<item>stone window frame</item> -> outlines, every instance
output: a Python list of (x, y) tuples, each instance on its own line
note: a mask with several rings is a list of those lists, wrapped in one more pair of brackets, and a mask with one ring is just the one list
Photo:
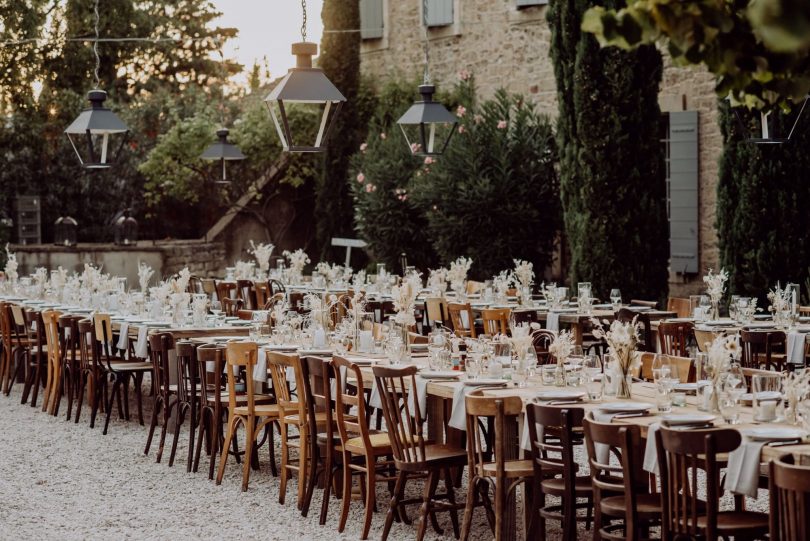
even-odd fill
[(546, 20), (546, 12), (548, 8), (548, 3), (541, 5), (521, 7), (519, 9), (515, 0), (511, 0), (510, 7), (507, 11), (508, 24), (514, 25), (532, 23), (540, 21), (545, 22)]

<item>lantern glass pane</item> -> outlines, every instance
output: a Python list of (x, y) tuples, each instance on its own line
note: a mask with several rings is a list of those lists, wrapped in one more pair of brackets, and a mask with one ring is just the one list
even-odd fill
[(286, 101), (268, 100), (266, 102), (270, 111), (272, 121), (285, 151), (300, 152), (316, 152), (324, 150), (326, 146), (330, 127), (341, 105), (341, 102), (304, 102), (298, 101), (292, 102)]
[(413, 155), (428, 155), (441, 154), (444, 150), (452, 135), (455, 123), (422, 123), (418, 124), (399, 124)]

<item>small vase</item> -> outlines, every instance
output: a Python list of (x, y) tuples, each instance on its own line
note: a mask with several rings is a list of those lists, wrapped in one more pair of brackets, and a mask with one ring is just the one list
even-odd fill
[(720, 316), (719, 304), (719, 300), (712, 300), (711, 303), (711, 310), (710, 317), (709, 319), (714, 321), (719, 320)]
[(401, 337), (403, 344), (404, 353), (403, 354), (403, 359), (410, 360), (411, 349), (410, 345), (409, 326), (403, 324), (400, 329)]
[(619, 399), (632, 399), (632, 378), (629, 373), (623, 373), (620, 371), (618, 375), (618, 385), (616, 397)]
[(564, 387), (566, 383), (565, 378), (565, 369), (562, 364), (558, 363), (555, 372), (554, 385), (558, 387)]

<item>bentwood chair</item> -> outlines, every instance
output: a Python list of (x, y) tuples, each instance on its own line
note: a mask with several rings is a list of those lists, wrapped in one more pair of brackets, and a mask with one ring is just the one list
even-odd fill
[(238, 312), (243, 309), (244, 303), (242, 299), (238, 299), (224, 298), (221, 302), (224, 314), (228, 317), (238, 317)]
[(23, 371), (27, 349), (30, 345), (25, 326), (25, 322), (22, 308), (18, 305), (8, 303), (4, 312), (3, 349), (8, 358), (4, 361), (3, 374), (4, 383), (3, 391), (7, 397), (10, 393), (13, 386), (17, 381), (19, 373)]
[(241, 279), (237, 281), (237, 297), (243, 301), (245, 309), (254, 310), (258, 307), (254, 281), (250, 280)]
[(99, 409), (105, 407), (107, 388), (107, 372), (101, 360), (97, 358), (94, 335), (95, 331), (93, 321), (86, 319), (78, 321), (80, 366), (77, 390), (78, 401), (76, 412), (75, 423), (79, 423), (84, 396), (86, 390), (90, 401), (91, 413), (90, 427), (94, 429), (96, 416)]
[[(366, 414), (367, 407), (362, 373), (358, 365), (340, 357), (334, 357), (332, 362), (336, 376), (338, 390), (335, 394), (337, 423), (341, 444), (343, 471), (343, 489), (341, 515), (338, 531), (343, 532), (347, 521), (351, 499), (352, 480), (354, 475), (361, 476), (360, 486), (365, 496), (365, 511), (361, 539), (367, 539), (376, 502), (376, 483), (391, 483), (397, 477), (393, 474), (394, 466), (391, 456), (393, 452), (388, 434), (370, 430)], [(356, 387), (356, 394), (350, 394), (346, 382), (348, 378), (352, 378)], [(350, 409), (358, 411), (356, 416), (347, 414)]]
[(659, 352), (669, 355), (675, 355), (688, 358), (689, 354), (687, 347), (693, 332), (694, 325), (692, 322), (672, 321), (662, 321), (658, 323)]
[(47, 310), (42, 312), (41, 316), (45, 338), (45, 344), (47, 363), (46, 362), (47, 375), (43, 399), (42, 410), (54, 415), (61, 399), (63, 372), (63, 357), (67, 355), (67, 351), (63, 348), (64, 344), (60, 336), (59, 321), (62, 313), (54, 310)]
[(749, 368), (763, 368), (767, 370), (781, 371), (785, 365), (786, 334), (782, 331), (751, 331), (741, 330), (740, 339), (742, 351), (741, 366)]
[[(528, 530), (530, 539), (545, 538), (545, 521), (549, 519), (561, 521), (564, 541), (572, 541), (577, 538), (576, 522), (583, 521), (589, 524), (593, 507), (593, 493), (590, 476), (577, 476), (579, 469), (574, 457), (575, 447), (583, 442), (581, 432), (584, 415), (584, 409), (541, 405), (530, 403), (526, 407), (534, 472), (532, 490), (533, 494), (531, 516)], [(560, 504), (546, 505), (546, 496), (551, 496), (561, 499)], [(587, 509), (585, 518), (577, 513), (577, 509)]]
[(687, 318), (691, 316), (691, 304), (688, 298), (669, 297), (667, 304), (667, 311), (675, 312), (679, 318)]
[(4, 302), (0, 302), (0, 341), (2, 341), (2, 350), (0, 350), (0, 388), (5, 395), (10, 394), (5, 390), (10, 388), (10, 381), (16, 376), (17, 342), (18, 338), (16, 334), (16, 329), (12, 326), (10, 305)]
[[(645, 446), (638, 426), (595, 422), (591, 414), (583, 420), (583, 425), (594, 497), (594, 535), (606, 540), (640, 541), (648, 536), (650, 526), (660, 522), (661, 512), (660, 494), (650, 493), (649, 478), (642, 469)], [(618, 457), (618, 462), (609, 460), (611, 455)]]
[(549, 351), (549, 347), (557, 336), (555, 332), (547, 329), (539, 329), (533, 332), (533, 343), (539, 364), (546, 364), (554, 361)]
[(236, 294), (237, 289), (237, 285), (235, 282), (217, 281), (215, 283), (215, 287), (217, 298), (221, 302), (228, 298), (234, 298)]
[(717, 456), (734, 450), (741, 444), (741, 435), (736, 429), (674, 430), (663, 426), (655, 433), (655, 438), (661, 488), (662, 526), (662, 539), (666, 541), (676, 541), (680, 539), (699, 539), (707, 541), (715, 541), (719, 538), (760, 539), (768, 532), (768, 514), (748, 511), (719, 511), (719, 503), (722, 493), (720, 486), (720, 464)]
[[(400, 509), (411, 502), (403, 499), (407, 481), (412, 478), (426, 476), (422, 497), (421, 515), (416, 535), (418, 541), (424, 538), (429, 518), (434, 530), (441, 535), (441, 531), (435, 517), (435, 512), (449, 511), (455, 534), (458, 535), (458, 522), (457, 511), (465, 505), (456, 503), (450, 468), (463, 468), (467, 461), (466, 450), (454, 448), (446, 444), (429, 443), (423, 433), (425, 418), (417, 399), (408, 400), (410, 389), (416, 389), (415, 376), (418, 368), (412, 365), (401, 368), (374, 366), (373, 371), (382, 404), (395, 464), (398, 473), (396, 483), (387, 514), (382, 537), (383, 541), (388, 537), (395, 515), (404, 516)], [(445, 494), (437, 494), (436, 490), (442, 474), (445, 481), (446, 490)]]
[[(24, 347), (25, 353), (25, 378), (23, 391), (21, 399), (21, 404), (28, 402), (29, 394), (31, 398), (31, 407), (36, 407), (36, 400), (41, 386), (44, 373), (48, 370), (48, 356), (44, 325), (41, 312), (34, 310), (23, 310), (27, 338), (27, 342)], [(47, 374), (47, 385), (51, 383), (52, 374)], [(47, 395), (43, 402), (47, 403)]]
[(509, 322), (511, 314), (511, 309), (507, 308), (501, 309), (485, 309), (481, 312), (483, 324), (483, 329), (484, 333), (493, 336), (500, 334), (506, 336), (509, 334)]
[(446, 301), (440, 297), (430, 297), (425, 299), (425, 311), (427, 322), (430, 326), (432, 328), (438, 325), (440, 327), (446, 327), (452, 325), (448, 311)]
[(222, 418), (225, 408), (222, 403), (223, 393), (223, 376), (226, 363), (225, 358), (226, 347), (224, 345), (206, 344), (198, 347), (196, 353), (201, 384), (200, 399), (200, 407), (198, 415), (198, 430), (193, 469), (194, 473), (198, 471), (203, 441), (206, 440), (206, 448), (209, 455), (209, 479), (213, 479), (216, 459), (221, 444), (224, 439), (222, 427)]
[[(143, 454), (148, 456), (156, 427), (159, 421), (161, 426), (159, 446), (156, 457), (157, 464), (161, 461), (170, 419), (173, 411), (178, 404), (176, 394), (177, 385), (171, 384), (170, 367), (170, 358), (175, 349), (172, 333), (160, 333), (149, 336), (149, 353), (152, 365), (152, 377), (155, 390), (151, 420), (146, 443)], [(175, 449), (173, 445), (172, 452), (172, 459)]]
[(795, 465), (793, 456), (789, 454), (770, 462), (769, 466), (770, 522), (770, 541), (805, 541), (810, 538), (810, 467)]
[(475, 338), (476, 336), (474, 315), (470, 304), (448, 303), (447, 307), (456, 336), (464, 338), (465, 337)]
[[(509, 525), (504, 520), (509, 497), (520, 485), (524, 485), (527, 503), (532, 500), (530, 491), (533, 474), (532, 460), (517, 459), (517, 427), (523, 407), (521, 398), (516, 396), (484, 397), (479, 390), (465, 396), (467, 434), (468, 438), (467, 448), (469, 476), (465, 511), (461, 535), (463, 541), (469, 538), (474, 510), (480, 499), (486, 510), (496, 541), (506, 538)], [(494, 434), (489, 434), (494, 452), (494, 457), (483, 447), (488, 435), (483, 432), (482, 427), (484, 423), (494, 425)], [(489, 497), (490, 488), (494, 489), (494, 510)], [(528, 519), (530, 505), (524, 506)]]
[(78, 324), (82, 316), (64, 315), (58, 319), (59, 339), (62, 348), (61, 369), (62, 382), (61, 393), (57, 400), (52, 414), (57, 415), (62, 395), (67, 396), (67, 408), (66, 421), (72, 420), (73, 401), (79, 398), (78, 394), (81, 386), (82, 370), (80, 348), (80, 333)]
[[(250, 472), (256, 440), (266, 426), (278, 420), (282, 410), (279, 404), (257, 404), (255, 400), (254, 382), (251, 376), (258, 357), (258, 345), (254, 342), (228, 342), (226, 352), (229, 397), (227, 434), (222, 449), (216, 484), (221, 484), (224, 473), (230, 446), (236, 435), (239, 425), (243, 425), (245, 432), (245, 446), (243, 468), (242, 491), (246, 491), (248, 487)], [(245, 371), (246, 393), (247, 405), (238, 405), (236, 395), (237, 376), (234, 372)]]
[(187, 462), (187, 472), (191, 472), (193, 461), (193, 456), (198, 409), (199, 394), (204, 392), (204, 388), (198, 380), (197, 372), (196, 345), (188, 340), (183, 340), (175, 342), (176, 360), (176, 400), (177, 400), (173, 441), (170, 456), (169, 466), (173, 465), (181, 428), (187, 417), (189, 421), (189, 438)]

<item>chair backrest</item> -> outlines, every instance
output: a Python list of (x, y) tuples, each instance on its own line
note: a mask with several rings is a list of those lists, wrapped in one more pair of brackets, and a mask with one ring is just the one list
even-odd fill
[(149, 338), (149, 354), (153, 369), (153, 375), (156, 391), (162, 395), (163, 399), (167, 401), (164, 407), (168, 407), (168, 401), (171, 394), (171, 390), (170, 359), (175, 349), (173, 337), (172, 333), (154, 333)]
[(749, 368), (761, 368), (781, 370), (783, 362), (774, 358), (773, 354), (777, 352), (784, 352), (786, 343), (786, 334), (782, 331), (752, 331), (742, 330), (740, 334), (740, 339), (742, 351), (741, 362), (742, 366)]
[(550, 346), (556, 337), (556, 332), (546, 329), (540, 329), (533, 332), (533, 343), (539, 364), (546, 364), (554, 361), (549, 351)]
[(111, 319), (109, 314), (101, 313), (97, 313), (93, 315), (94, 337), (96, 344), (96, 354), (101, 362), (106, 362), (108, 368), (111, 369), (110, 364), (111, 357), (115, 355), (116, 347), (113, 338)]
[[(575, 434), (575, 430), (581, 428), (583, 424), (584, 412), (583, 408), (573, 408), (541, 405), (534, 403), (528, 403), (526, 408), (533, 465), (536, 476), (545, 477), (552, 473), (562, 473), (565, 494), (569, 501), (574, 501), (576, 475), (577, 467), (574, 456), (574, 447), (581, 439)], [(538, 431), (538, 426), (542, 428), (542, 432)]]
[(667, 311), (675, 312), (679, 318), (691, 317), (691, 304), (690, 299), (686, 298), (670, 297), (669, 296), (667, 304)]
[(474, 317), (470, 303), (461, 304), (457, 303), (448, 303), (447, 307), (453, 326), (454, 331), (457, 336), (475, 338), (476, 334), (474, 322)]
[(810, 467), (795, 465), (793, 456), (789, 454), (769, 462), (770, 534), (771, 541), (805, 541), (810, 538)]
[(66, 361), (70, 361), (75, 366), (76, 361), (80, 356), (80, 333), (78, 323), (82, 318), (81, 316), (69, 315), (62, 315), (57, 320), (59, 339), (62, 349), (61, 354), (61, 358)]
[[(717, 455), (731, 452), (740, 445), (741, 435), (736, 429), (672, 430), (663, 426), (655, 434), (662, 502), (662, 539), (686, 538), (717, 539), (717, 520), (719, 501), (722, 494), (719, 489), (720, 468), (718, 464)], [(697, 516), (705, 516), (705, 532), (698, 528)], [(698, 498), (698, 489), (705, 498)]]
[(294, 373), (295, 389), (304, 390), (304, 385), (300, 359), (296, 354), (288, 354), (272, 351), (267, 351), (267, 365), (270, 372), (276, 399), (282, 417), (297, 414), (302, 425), (308, 424), (306, 413), (306, 397), (304, 391), (300, 391), (294, 400), (287, 379), (288, 370)]
[[(336, 381), (336, 390), (335, 397), (336, 401), (335, 410), (338, 429), (341, 441), (344, 445), (350, 439), (360, 436), (364, 449), (370, 452), (373, 447), (370, 440), (369, 425), (366, 416), (367, 406), (365, 398), (365, 387), (363, 383), (363, 376), (359, 366), (342, 357), (336, 356), (331, 360)], [(347, 383), (350, 376), (355, 380), (356, 392), (352, 393)], [(351, 410), (355, 410), (357, 414), (354, 418), (347, 414)]]
[[(625, 540), (639, 539), (638, 525), (639, 521), (636, 502), (639, 495), (649, 492), (648, 478), (643, 471), (643, 455), (645, 447), (639, 426), (605, 423), (600, 423), (594, 420), (592, 414), (588, 414), (583, 421), (583, 428), (588, 456), (588, 460), (594, 494), (594, 504), (597, 508), (602, 496), (613, 496), (620, 493), (624, 496), (625, 510)], [(597, 445), (607, 448), (608, 453), (597, 453)], [(611, 454), (618, 457), (618, 464), (610, 462)]]
[(55, 365), (61, 361), (63, 353), (62, 350), (62, 343), (60, 339), (59, 320), (63, 313), (55, 310), (47, 310), (42, 312), (40, 318), (44, 327), (43, 331), (44, 335), (45, 343), (47, 347), (47, 354), (50, 364)]
[(484, 442), (487, 438), (481, 427), (483, 421), (494, 426), (494, 434), (490, 434), (494, 446), (495, 478), (497, 483), (506, 483), (506, 449), (515, 443), (507, 439), (508, 431), (508, 423), (517, 423), (523, 408), (521, 397), (515, 396), (483, 396), (482, 391), (478, 390), (468, 394), (464, 397), (466, 410), (466, 421), (468, 440), (467, 450), (469, 470), (480, 477), (485, 477), (484, 464), (494, 461), (489, 459), (487, 451), (484, 446)]
[(707, 330), (693, 329), (693, 330), (698, 348), (701, 352), (707, 352), (714, 339), (718, 336), (725, 335), (725, 331), (715, 331)]
[(539, 323), (538, 312), (534, 309), (527, 310), (517, 309), (512, 312), (511, 319), (517, 324), (524, 324)]
[(439, 297), (429, 297), (425, 299), (425, 309), (428, 321), (431, 326), (433, 326), (437, 323), (442, 326), (446, 326), (450, 323), (447, 304), (443, 298)]
[(93, 321), (89, 319), (83, 319), (78, 322), (80, 357), (82, 370), (91, 370), (97, 375), (103, 367), (103, 363), (100, 357), (100, 347), (97, 346), (97, 342), (95, 338), (95, 327)]
[(244, 307), (247, 309), (252, 310), (256, 309), (257, 305), (257, 296), (255, 290), (254, 282), (252, 280), (240, 279), (237, 282), (237, 298), (242, 299), (244, 303)]
[(256, 302), (254, 309), (260, 309), (264, 307), (267, 301), (271, 295), (269, 283), (265, 281), (254, 282), (255, 303)]
[(223, 311), (227, 317), (237, 317), (238, 312), (242, 309), (244, 305), (244, 301), (241, 299), (224, 298), (221, 302)]
[(263, 310), (271, 310), (280, 302), (284, 302), (285, 298), (285, 294), (282, 292), (273, 294), (271, 297), (270, 296), (263, 306)]
[(232, 415), (236, 407), (236, 387), (238, 374), (243, 370), (245, 371), (246, 393), (248, 411), (253, 412), (255, 407), (254, 390), (254, 384), (252, 376), (252, 370), (257, 361), (258, 351), (258, 346), (256, 342), (240, 342), (232, 341), (226, 343), (226, 351), (227, 371), (229, 398), (229, 414)]
[(190, 276), (187, 288), (187, 292), (193, 294), (200, 293), (204, 292), (202, 285), (202, 281), (200, 277), (195, 275)]
[(481, 311), (483, 324), (484, 334), (488, 334), (494, 336), (498, 334), (505, 335), (509, 335), (509, 323), (512, 310), (508, 308), (501, 308), (499, 309), (485, 309)]
[(396, 368), (375, 365), (372, 369), (380, 396), (387, 428), (393, 451), (394, 460), (398, 469), (419, 468), (426, 460), (426, 445), (423, 430), (425, 415), (420, 408), (418, 399), (408, 400), (411, 389), (416, 389), (415, 376), (418, 368), (414, 365)]
[(0, 348), (0, 354), (2, 354), (6, 363), (10, 362), (12, 356), (12, 352), (14, 340), (12, 336), (14, 334), (11, 322), (10, 304), (4, 302), (0, 302), (0, 342), (2, 342), (2, 348)]
[(394, 313), (394, 305), (392, 301), (368, 301), (365, 306), (365, 311), (372, 313), (374, 322), (379, 323), (383, 323), (388, 315)]
[[(666, 355), (670, 361), (677, 366), (678, 375), (680, 383), (694, 383), (696, 380), (696, 367), (692, 358), (672, 355)], [(653, 381), (652, 365), (654, 361), (656, 354), (648, 352), (642, 352), (640, 358), (640, 366), (639, 377), (647, 381)]]
[(227, 298), (232, 298), (236, 295), (237, 285), (235, 282), (215, 281), (215, 287), (218, 300), (223, 301)]
[(286, 294), (286, 289), (283, 283), (275, 279), (271, 279), (267, 281), (271, 295), (275, 295), (279, 293)]
[(641, 330), (640, 334), (643, 343), (638, 346), (639, 351), (655, 352), (655, 345), (652, 339), (652, 330), (649, 315), (626, 308), (622, 308), (616, 312), (615, 319), (623, 323), (630, 323), (635, 319), (637, 323), (641, 325)]
[(191, 403), (192, 399), (196, 399), (197, 393), (198, 368), (197, 363), (197, 344), (188, 340), (180, 340), (175, 342), (177, 391), (178, 397), (181, 402)]
[[(202, 401), (210, 406), (214, 406), (215, 410), (221, 407), (221, 394), (223, 391), (223, 374), (226, 363), (225, 358), (227, 349), (225, 345), (208, 344), (199, 346), (196, 350), (197, 370), (198, 374), (200, 374), (201, 386), (204, 390), (210, 383), (214, 392), (201, 392)], [(207, 374), (211, 374), (210, 379)]]
[(250, 321), (253, 319), (253, 310), (241, 309), (237, 311), (236, 316), (237, 317), (241, 320)]
[(693, 331), (694, 325), (692, 322), (669, 321), (661, 321), (658, 325), (659, 350), (663, 353), (685, 357), (688, 356), (688, 352), (687, 347)]
[(24, 309), (23, 314), (25, 322), (25, 330), (28, 340), (28, 346), (39, 348), (38, 351), (43, 352), (46, 344), (46, 331), (41, 312), (37, 310)]
[(480, 293), (484, 286), (483, 282), (471, 280), (467, 280), (466, 285), (466, 295), (474, 295)]
[[(333, 420), (334, 416), (333, 408), (332, 385), (335, 381), (334, 371), (330, 362), (320, 357), (307, 356), (301, 359), (300, 365), (302, 373), (303, 386), (307, 407), (307, 414), (311, 436), (310, 443), (317, 446), (317, 435), (319, 430), (323, 429), (327, 442), (331, 442), (334, 430)], [(324, 422), (319, 425), (316, 418), (316, 413), (323, 413), (325, 417)], [(330, 449), (332, 445), (327, 445)]]
[(200, 279), (202, 292), (206, 293), (210, 298), (217, 294), (216, 280), (212, 279)]

